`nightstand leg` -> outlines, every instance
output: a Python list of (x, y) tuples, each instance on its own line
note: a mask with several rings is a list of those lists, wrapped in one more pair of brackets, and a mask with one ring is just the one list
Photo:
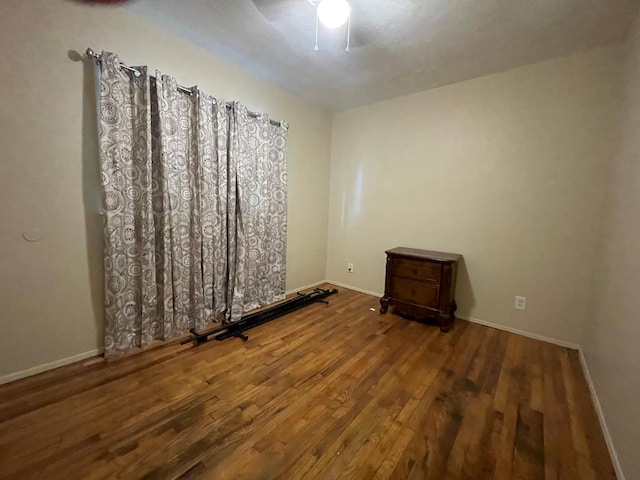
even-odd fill
[(451, 318), (449, 313), (447, 312), (448, 313), (439, 312), (437, 319), (438, 321), (439, 327), (441, 332), (445, 332), (445, 333), (449, 331), (451, 323)]
[(455, 318), (455, 313), (457, 309), (457, 305), (455, 299), (451, 301), (450, 312), (450, 319), (452, 322)]
[(382, 297), (380, 300), (380, 305), (381, 305), (380, 309), (380, 313), (383, 314), (384, 314), (388, 311), (389, 301), (386, 297)]
[(457, 309), (457, 305), (454, 299), (453, 301), (452, 299), (448, 313), (440, 312), (438, 316), (438, 321), (440, 328), (441, 332), (448, 332), (455, 318), (455, 313)]

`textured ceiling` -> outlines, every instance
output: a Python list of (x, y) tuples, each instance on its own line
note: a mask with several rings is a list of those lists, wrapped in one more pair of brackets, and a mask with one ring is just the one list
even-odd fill
[(351, 53), (345, 53), (346, 26), (334, 30), (320, 29), (320, 51), (314, 53), (315, 9), (305, 0), (136, 0), (128, 8), (256, 74), (277, 84), (285, 89), (332, 110), (338, 110), (440, 86), (579, 51), (623, 41), (638, 10), (635, 0), (349, 0), (353, 10)]

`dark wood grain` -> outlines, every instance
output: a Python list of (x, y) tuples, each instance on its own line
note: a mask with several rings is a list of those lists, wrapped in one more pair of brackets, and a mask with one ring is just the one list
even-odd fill
[(402, 247), (396, 247), (385, 252), (387, 256), (384, 296), (380, 300), (380, 313), (386, 313), (390, 305), (403, 314), (421, 319), (428, 318), (435, 318), (443, 332), (448, 332), (455, 317), (456, 306), (455, 295), (456, 281), (458, 264), (462, 256), (458, 254), (415, 249)]
[(252, 330), (248, 343), (235, 339), (193, 347), (170, 344), (112, 362), (95, 358), (0, 387), (0, 479), (337, 479), (342, 478), (365, 479), (614, 479), (614, 473), (575, 351), (459, 320), (448, 335), (426, 325), (373, 311), (377, 298), (341, 288), (328, 305), (314, 305)]

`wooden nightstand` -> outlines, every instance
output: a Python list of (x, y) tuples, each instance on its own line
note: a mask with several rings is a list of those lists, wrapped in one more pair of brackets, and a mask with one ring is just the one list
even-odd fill
[(455, 294), (456, 278), (458, 264), (462, 256), (457, 254), (398, 247), (387, 251), (385, 294), (380, 300), (380, 313), (385, 314), (390, 306), (407, 315), (419, 318), (433, 317), (437, 320), (441, 331), (447, 332), (451, 326), (457, 306), (454, 298)]

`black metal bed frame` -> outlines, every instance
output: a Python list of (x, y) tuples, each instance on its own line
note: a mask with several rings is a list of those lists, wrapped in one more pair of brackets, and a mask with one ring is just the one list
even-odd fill
[(248, 341), (248, 337), (243, 333), (246, 331), (271, 321), (277, 318), (305, 307), (314, 303), (329, 303), (324, 299), (339, 292), (336, 288), (327, 290), (319, 288), (315, 288), (312, 292), (305, 294), (298, 292), (296, 296), (269, 308), (245, 315), (238, 321), (222, 325), (200, 332), (194, 328), (190, 329), (191, 337), (180, 342), (183, 344), (192, 343), (197, 346), (208, 341), (210, 336), (216, 334), (215, 339), (219, 341), (234, 337), (240, 338), (244, 341)]

